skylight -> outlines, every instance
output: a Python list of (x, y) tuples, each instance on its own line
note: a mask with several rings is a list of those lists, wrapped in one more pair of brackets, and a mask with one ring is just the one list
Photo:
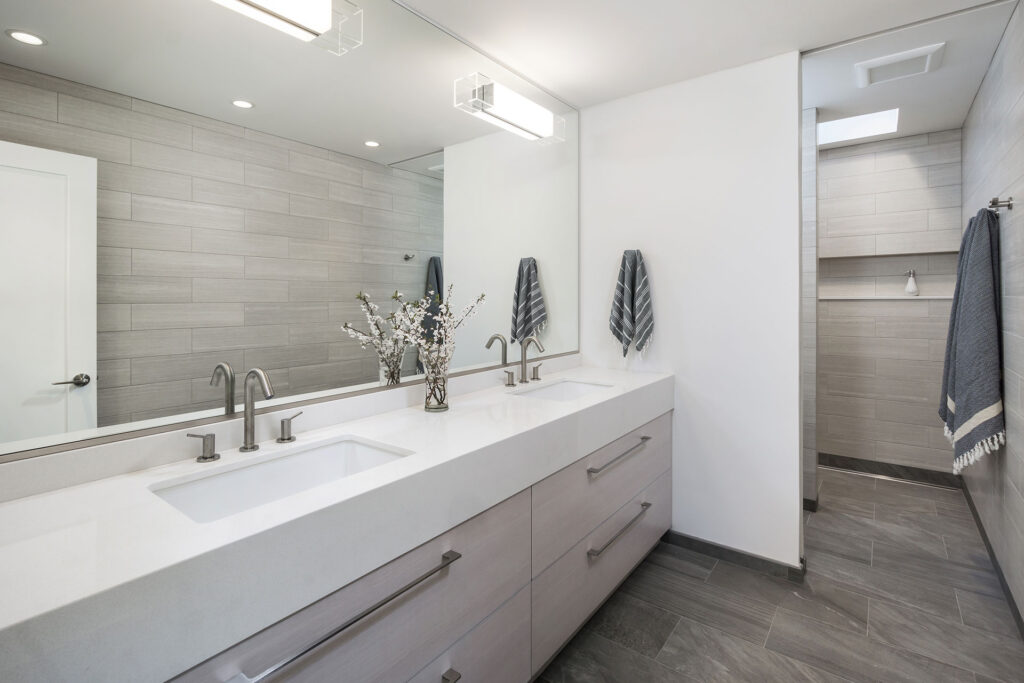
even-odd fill
[(818, 145), (822, 145), (897, 132), (898, 126), (899, 108), (835, 120), (817, 124)]

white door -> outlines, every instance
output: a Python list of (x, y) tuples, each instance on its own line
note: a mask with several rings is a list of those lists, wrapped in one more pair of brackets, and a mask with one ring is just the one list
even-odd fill
[[(22, 145), (0, 142), (0, 369), (0, 443), (96, 427), (96, 159)], [(53, 384), (71, 379), (82, 374), (79, 384)]]

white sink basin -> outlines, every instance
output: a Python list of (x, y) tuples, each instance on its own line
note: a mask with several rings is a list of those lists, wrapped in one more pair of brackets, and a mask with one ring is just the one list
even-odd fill
[(209, 522), (302, 492), (308, 489), (395, 461), (413, 453), (407, 450), (350, 436), (342, 436), (335, 439), (306, 446), (299, 443), (289, 447), (269, 446), (267, 452), (254, 454), (253, 459), (222, 467), (212, 472), (186, 476), (154, 484), (150, 488), (154, 493), (197, 522)]
[(561, 379), (550, 382), (545, 382), (519, 390), (515, 394), (519, 396), (557, 401), (568, 401), (577, 399), (597, 391), (611, 387), (612, 385), (579, 381), (567, 379)]

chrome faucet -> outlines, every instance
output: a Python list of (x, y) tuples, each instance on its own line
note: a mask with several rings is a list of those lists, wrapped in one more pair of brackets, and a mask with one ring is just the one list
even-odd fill
[(531, 343), (534, 344), (541, 353), (546, 351), (536, 335), (531, 335), (520, 342), (521, 353), (520, 374), (520, 384), (529, 383), (528, 375), (527, 354), (528, 349)]
[(502, 366), (507, 365), (507, 348), (508, 344), (506, 339), (501, 333), (495, 333), (490, 338), (486, 344), (485, 348), (489, 350), (496, 340), (501, 343), (501, 362)]
[(220, 382), (222, 375), (225, 381), (225, 390), (224, 405), (225, 415), (232, 415), (236, 413), (235, 402), (235, 373), (228, 362), (220, 362), (214, 369), (210, 382), (210, 386), (217, 386)]
[(256, 385), (258, 382), (265, 398), (274, 398), (274, 391), (270, 379), (264, 370), (260, 368), (252, 368), (246, 375), (244, 381), (244, 434), (243, 445), (238, 449), (242, 452), (251, 452), (259, 449), (259, 445), (255, 443), (254, 430), (255, 408), (254, 409)]

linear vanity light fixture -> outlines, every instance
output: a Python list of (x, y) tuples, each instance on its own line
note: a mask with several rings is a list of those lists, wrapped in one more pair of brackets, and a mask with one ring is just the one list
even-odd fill
[(211, 0), (216, 3), (306, 42), (313, 40), (332, 28), (332, 0), (258, 0)]
[(552, 112), (528, 98), (493, 80), (478, 72), (454, 80), (454, 107), (529, 140), (538, 140), (552, 137), (556, 135), (557, 118)]
[(899, 108), (830, 121), (817, 124), (818, 145), (821, 145), (896, 132), (898, 128)]

